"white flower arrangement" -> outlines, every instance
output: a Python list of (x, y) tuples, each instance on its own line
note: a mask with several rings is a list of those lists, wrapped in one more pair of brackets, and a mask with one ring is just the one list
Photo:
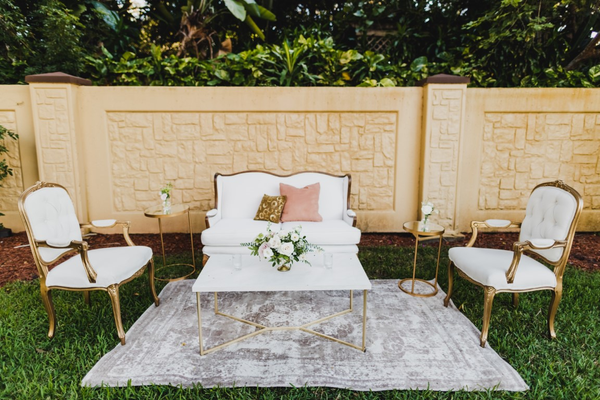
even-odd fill
[(251, 250), (251, 254), (267, 260), (274, 266), (282, 264), (292, 264), (295, 262), (303, 262), (311, 265), (305, 254), (312, 251), (323, 251), (320, 247), (309, 243), (306, 238), (301, 233), (303, 227), (297, 226), (291, 230), (285, 230), (273, 231), (269, 222), (266, 234), (260, 233), (253, 242), (243, 243), (240, 245), (247, 247)]
[(429, 201), (425, 202), (422, 202), (421, 213), (422, 211), (423, 217), (423, 224), (426, 225), (428, 221), (428, 219), (435, 211), (437, 214), (438, 210), (435, 207), (433, 203)]
[(171, 196), (171, 191), (173, 188), (173, 187), (172, 183), (167, 183), (160, 191), (160, 197), (163, 202), (170, 198)]

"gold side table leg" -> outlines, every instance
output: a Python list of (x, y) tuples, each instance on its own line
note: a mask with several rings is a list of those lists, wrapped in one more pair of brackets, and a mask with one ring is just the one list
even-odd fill
[(198, 326), (199, 336), (199, 341), (200, 355), (204, 355), (203, 343), (202, 330), (201, 309), (200, 291), (196, 293), (197, 309)]
[(166, 260), (165, 247), (162, 226), (161, 218), (158, 218), (159, 230), (161, 242), (161, 248), (162, 252), (163, 264), (162, 268), (165, 269), (169, 267), (177, 266), (181, 266), (190, 267), (191, 271), (182, 276), (175, 278), (160, 278), (156, 277), (155, 279), (161, 281), (172, 282), (182, 280), (195, 273), (196, 269), (196, 264), (194, 248), (193, 235), (190, 212), (186, 209), (188, 220), (188, 228), (190, 236), (190, 240), (192, 260), (192, 264), (181, 264), (179, 263), (175, 264), (167, 265)]
[(189, 210), (189, 208), (187, 212), (188, 216), (188, 225), (190, 236), (191, 249), (192, 255), (192, 259), (193, 269), (192, 273), (194, 273), (196, 269), (196, 263), (194, 249), (193, 235), (191, 222), (191, 218)]
[(416, 274), (417, 257), (419, 240), (419, 235), (415, 236), (415, 248), (413, 262), (413, 272), (411, 290), (411, 294), (414, 294), (414, 289)]
[[(418, 247), (420, 240), (420, 235), (412, 233), (415, 238), (415, 247), (413, 261), (413, 271), (412, 278), (407, 278), (401, 279), (398, 283), (399, 289), (408, 294), (417, 297), (430, 297), (436, 295), (438, 292), (437, 284), (439, 268), (439, 263), (441, 254), (441, 250), (443, 237), (440, 233), (439, 237), (438, 252), (436, 267), (436, 270), (433, 284), (425, 279), (416, 278), (417, 257), (418, 251)], [(424, 283), (432, 288), (432, 292), (425, 294), (419, 294), (414, 292), (415, 284), (416, 280), (417, 281)], [(407, 281), (411, 281), (411, 287), (410, 292), (401, 285)]]
[(166, 260), (163, 235), (161, 219), (159, 217), (158, 220), (159, 230), (161, 242), (162, 255), (163, 261), (163, 268), (167, 267)]
[(437, 292), (437, 284), (439, 267), (440, 257), (441, 253), (442, 243), (443, 238), (441, 234), (439, 237), (438, 254), (436, 268), (435, 278), (434, 285), (436, 289), (436, 294)]
[(363, 330), (362, 347), (362, 351), (365, 352), (366, 350), (366, 333), (367, 313), (367, 290), (363, 290)]

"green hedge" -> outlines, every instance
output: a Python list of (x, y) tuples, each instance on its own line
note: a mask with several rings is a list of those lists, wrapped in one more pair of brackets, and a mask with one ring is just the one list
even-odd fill
[[(369, 51), (341, 50), (336, 47), (332, 38), (319, 39), (300, 35), (292, 41), (284, 41), (281, 45), (257, 46), (253, 49), (236, 54), (232, 53), (210, 60), (199, 60), (195, 58), (164, 55), (158, 46), (152, 46), (151, 57), (137, 57), (134, 53), (126, 52), (119, 60), (103, 48), (103, 57), (87, 57), (87, 73), (96, 85), (167, 86), (413, 86), (420, 80), (434, 74), (443, 73), (472, 77), (472, 86), (482, 87), (496, 86), (497, 82), (493, 75), (477, 66), (467, 64), (453, 65), (448, 62), (433, 62), (422, 56), (408, 62), (392, 62), (387, 56)], [(536, 74), (522, 77), (520, 87), (595, 87), (600, 85), (600, 66), (593, 66), (587, 73), (576, 71), (565, 71), (562, 67), (549, 68)]]

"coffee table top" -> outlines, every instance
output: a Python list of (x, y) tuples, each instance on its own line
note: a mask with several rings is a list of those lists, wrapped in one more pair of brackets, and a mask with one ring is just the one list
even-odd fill
[(280, 272), (266, 260), (261, 261), (255, 256), (243, 255), (241, 271), (234, 269), (231, 255), (214, 255), (210, 257), (193, 286), (193, 292), (262, 291), (299, 291), (322, 290), (371, 290), (371, 284), (356, 254), (346, 253), (334, 253), (333, 258), (333, 267), (329, 269), (324, 268), (323, 253), (309, 253), (308, 258), (313, 266), (303, 263), (294, 263), (290, 271)]

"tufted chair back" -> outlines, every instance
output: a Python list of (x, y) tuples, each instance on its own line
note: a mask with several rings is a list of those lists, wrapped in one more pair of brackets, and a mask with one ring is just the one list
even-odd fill
[(548, 250), (532, 250), (553, 264), (557, 264), (563, 261), (562, 257), (569, 254), (571, 245), (582, 204), (581, 196), (572, 188), (561, 181), (546, 183), (536, 186), (532, 192), (527, 204), (526, 215), (521, 226), (520, 241), (539, 239), (566, 240), (570, 244), (565, 248), (556, 248)]
[(60, 246), (68, 245), (72, 241), (81, 241), (82, 237), (80, 227), (72, 201), (66, 189), (60, 185), (40, 182), (21, 195), (20, 209), (34, 253), (37, 253), (44, 263), (49, 263), (72, 249), (68, 248), (60, 249), (34, 246), (36, 240), (42, 240), (51, 245)]

